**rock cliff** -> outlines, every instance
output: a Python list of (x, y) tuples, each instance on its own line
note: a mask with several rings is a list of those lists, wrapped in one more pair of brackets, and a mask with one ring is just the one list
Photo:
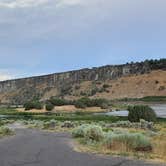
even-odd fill
[(83, 82), (90, 81), (99, 81), (104, 82), (108, 80), (115, 80), (122, 77), (133, 75), (138, 75), (147, 74), (154, 70), (166, 70), (166, 59), (162, 59), (160, 60), (154, 60), (136, 63), (133, 63), (121, 65), (111, 65), (100, 67), (89, 69), (84, 69), (66, 72), (34, 77), (20, 79), (10, 80), (0, 82), (0, 97), (1, 103), (3, 103), (22, 104), (28, 100), (30, 100), (35, 97), (39, 98), (40, 99), (44, 99), (48, 98), (52, 96), (58, 96), (73, 95), (71, 94), (71, 90), (75, 84), (76, 85), (77, 85)]

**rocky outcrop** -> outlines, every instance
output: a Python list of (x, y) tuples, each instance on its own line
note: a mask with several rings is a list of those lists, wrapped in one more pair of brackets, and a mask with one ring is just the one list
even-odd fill
[(147, 61), (139, 63), (133, 63), (122, 65), (116, 65), (114, 66), (110, 65), (96, 68), (79, 70), (66, 72), (62, 73), (58, 73), (42, 76), (33, 77), (20, 79), (11, 80), (0, 82), (0, 98), (2, 103), (7, 102), (5, 103), (21, 104), (28, 100), (29, 100), (35, 97), (42, 98), (44, 94), (53, 89), (55, 89), (56, 93), (57, 94), (50, 94), (53, 95), (61, 95), (61, 93), (65, 93), (66, 90), (75, 84), (85, 81), (100, 81), (111, 80), (119, 78), (123, 76), (136, 75), (148, 73), (152, 71), (153, 70), (159, 69), (164, 70), (166, 69), (166, 59), (161, 59), (163, 60), (153, 61)]

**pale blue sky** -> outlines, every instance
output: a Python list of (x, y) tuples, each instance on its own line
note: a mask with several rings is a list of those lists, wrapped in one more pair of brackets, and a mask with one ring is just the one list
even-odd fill
[(0, 0), (0, 80), (14, 78), (45, 74), (89, 67), (100, 66), (110, 64), (118, 64), (133, 61), (140, 61), (146, 59), (166, 58), (166, 0)]

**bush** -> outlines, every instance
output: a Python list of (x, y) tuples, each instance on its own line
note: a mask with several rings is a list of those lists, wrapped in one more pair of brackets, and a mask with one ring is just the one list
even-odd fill
[(73, 102), (68, 100), (57, 98), (53, 97), (47, 102), (49, 102), (55, 106), (60, 106), (73, 104)]
[(85, 128), (84, 132), (85, 132), (84, 136), (87, 141), (92, 140), (93, 141), (97, 141), (97, 142), (102, 140), (104, 138), (104, 134), (102, 128), (99, 126), (93, 125), (89, 125), (89, 126)]
[(134, 106), (132, 106), (128, 107), (129, 114), (128, 117), (129, 121), (134, 122), (138, 122), (142, 119), (146, 120), (147, 121), (155, 121), (156, 119), (156, 115), (153, 109), (148, 106), (138, 105)]
[(54, 109), (54, 105), (50, 103), (47, 103), (46, 106), (46, 110), (48, 111), (52, 111)]
[(82, 125), (74, 129), (72, 133), (72, 136), (76, 138), (81, 138), (82, 137), (83, 138), (85, 134), (85, 129), (90, 125), (84, 124), (86, 125)]
[(85, 103), (84, 103), (80, 101), (76, 101), (75, 103), (75, 107), (78, 108), (86, 108), (86, 107)]
[(39, 109), (39, 110), (43, 108), (42, 103), (38, 101), (30, 101), (24, 104), (24, 106), (25, 110), (38, 109)]
[(64, 99), (56, 98), (52, 97), (49, 101), (52, 105), (56, 106), (60, 106), (67, 105), (70, 103), (68, 101)]
[(105, 99), (92, 99), (85, 97), (80, 99), (79, 98), (76, 102), (75, 100), (75, 106), (78, 108), (94, 107), (99, 107), (103, 108), (103, 107), (107, 108), (109, 104), (107, 100)]
[(146, 129), (153, 130), (154, 128), (154, 123), (152, 122), (145, 121), (144, 119), (140, 119), (140, 122), (135, 122), (131, 123), (130, 121), (119, 121), (115, 123), (111, 123), (105, 126), (108, 128), (116, 127), (129, 128), (135, 128)]
[(111, 86), (107, 84), (104, 84), (103, 87), (105, 89), (109, 88)]
[(64, 128), (73, 128), (74, 126), (74, 124), (70, 121), (65, 121), (62, 125), (61, 127)]
[(130, 133), (126, 132), (118, 134), (111, 132), (109, 133), (105, 136), (104, 144), (108, 147), (106, 148), (112, 148), (117, 145), (119, 144), (123, 144), (123, 146), (127, 149), (129, 149), (137, 151), (148, 151), (152, 150), (152, 147), (150, 142), (148, 138), (142, 134), (138, 133)]
[(44, 129), (54, 129), (56, 127), (57, 123), (57, 121), (53, 119), (49, 121), (48, 121), (43, 124)]
[(1, 136), (6, 135), (10, 135), (12, 133), (12, 129), (11, 131), (8, 127), (1, 126), (3, 127), (0, 127), (0, 135), (3, 135)]
[(30, 126), (28, 127), (33, 128), (43, 129), (44, 125), (45, 124), (41, 121), (35, 120), (29, 123), (31, 124), (29, 124)]

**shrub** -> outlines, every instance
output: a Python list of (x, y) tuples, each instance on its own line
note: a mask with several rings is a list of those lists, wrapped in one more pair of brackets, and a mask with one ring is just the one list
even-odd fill
[(161, 91), (165, 90), (165, 86), (160, 86), (159, 89), (159, 91)]
[(86, 107), (85, 103), (82, 102), (78, 100), (78, 101), (75, 102), (75, 107), (78, 108), (86, 108)]
[(108, 109), (109, 108), (107, 103), (103, 103), (100, 107), (102, 108), (100, 109)]
[(68, 101), (64, 99), (56, 98), (52, 97), (49, 101), (52, 105), (56, 106), (60, 106), (67, 105), (70, 103)]
[(90, 96), (93, 96), (100, 90), (96, 87), (92, 89), (90, 93)]
[(115, 127), (132, 128), (136, 128), (145, 129), (153, 130), (154, 128), (154, 123), (152, 122), (145, 121), (144, 119), (140, 119), (140, 122), (135, 122), (131, 123), (130, 121), (119, 121), (115, 123), (111, 123), (105, 126), (108, 128)]
[(23, 121), (24, 125), (28, 125), (29, 128), (34, 128), (43, 129), (44, 127), (44, 123), (42, 121), (36, 120), (31, 120), (29, 121)]
[(148, 151), (152, 150), (152, 147), (150, 142), (148, 138), (142, 134), (138, 133), (130, 133), (126, 132), (118, 134), (112, 132), (108, 133), (105, 137), (104, 143), (107, 147), (108, 148), (115, 148), (113, 147), (119, 144), (121, 144), (127, 149), (138, 151)]
[(85, 132), (84, 136), (87, 141), (91, 140), (94, 141), (101, 141), (103, 139), (104, 135), (102, 128), (100, 126), (92, 125), (88, 125), (90, 126), (86, 127), (84, 131), (85, 131)]
[(54, 109), (54, 105), (50, 103), (47, 103), (46, 106), (46, 110), (48, 111), (52, 111)]
[(57, 121), (53, 119), (52, 120), (45, 122), (43, 126), (44, 126), (44, 129), (54, 129), (57, 124)]
[(72, 136), (76, 138), (79, 138), (84, 137), (85, 133), (85, 129), (90, 125), (85, 124), (83, 125), (82, 125), (76, 128), (72, 131)]
[(65, 121), (62, 125), (61, 127), (64, 128), (73, 128), (74, 126), (74, 124), (70, 121)]
[(38, 109), (39, 109), (39, 110), (43, 108), (42, 103), (38, 101), (37, 101), (33, 100), (35, 101), (30, 101), (24, 104), (24, 106), (25, 110)]
[(109, 88), (111, 86), (107, 84), (104, 84), (103, 87), (105, 89)]
[(12, 133), (12, 129), (11, 131), (8, 127), (1, 126), (3, 127), (0, 127), (0, 135), (10, 135)]
[(148, 106), (138, 105), (134, 106), (132, 106), (128, 107), (129, 114), (128, 117), (129, 121), (134, 122), (138, 122), (142, 119), (146, 120), (147, 121), (155, 121), (156, 119), (156, 115), (153, 109)]
[(108, 107), (108, 103), (109, 104), (107, 100), (105, 99), (92, 99), (85, 97), (80, 99), (79, 98), (76, 102), (75, 100), (75, 106), (78, 108), (93, 107), (99, 107), (103, 108), (104, 107)]
[(60, 90), (61, 94), (61, 96), (70, 95), (72, 91), (72, 86), (68, 85), (64, 86), (62, 86)]

